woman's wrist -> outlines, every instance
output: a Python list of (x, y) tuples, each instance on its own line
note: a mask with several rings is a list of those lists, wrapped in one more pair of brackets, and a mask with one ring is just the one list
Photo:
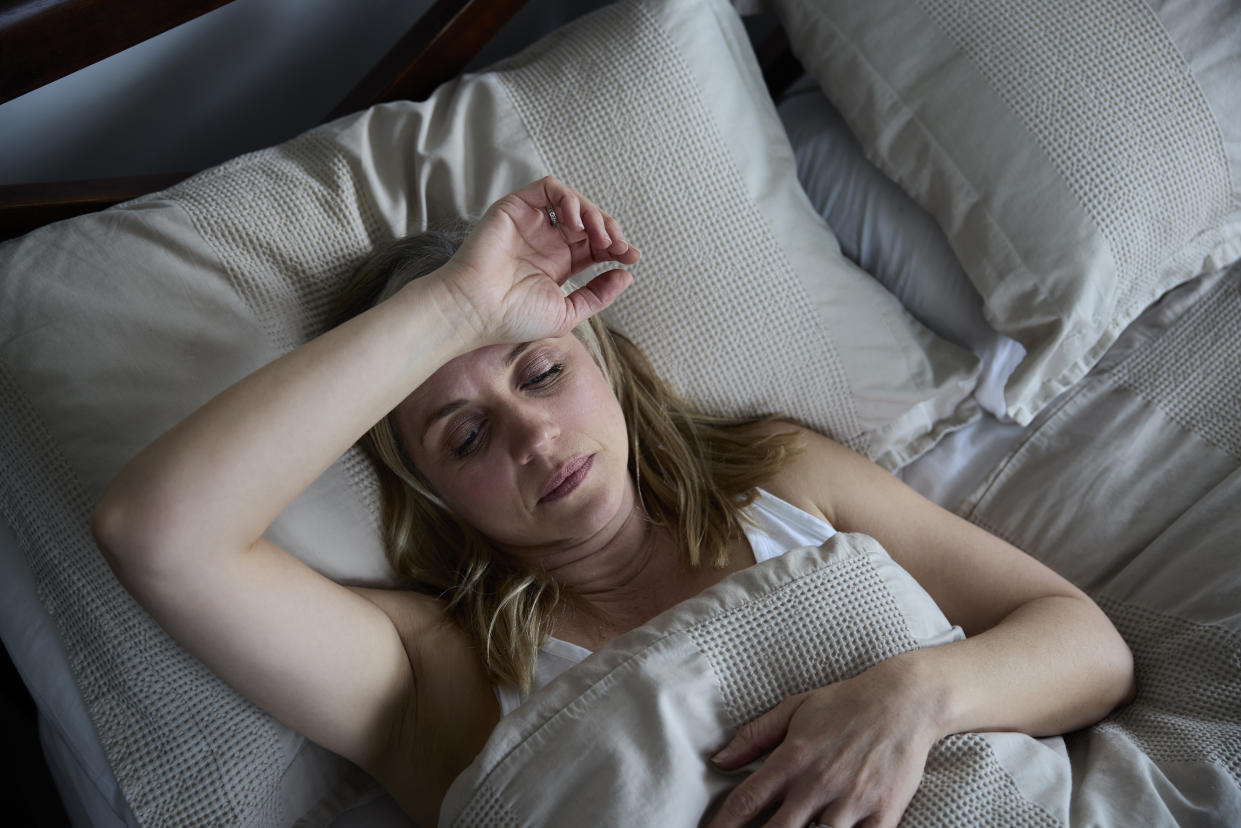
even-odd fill
[(879, 664), (875, 668), (886, 674), (884, 678), (902, 693), (923, 714), (919, 719), (926, 725), (922, 735), (929, 746), (943, 737), (959, 731), (958, 723), (959, 697), (954, 686), (927, 656), (931, 649), (917, 649), (898, 655)]
[(450, 275), (446, 266), (409, 283), (395, 293), (388, 301), (401, 309), (400, 318), (410, 322), (410, 334), (415, 337), (419, 353), (442, 355), (443, 362), (489, 344), (479, 333), (480, 321), (468, 313), (449, 284)]

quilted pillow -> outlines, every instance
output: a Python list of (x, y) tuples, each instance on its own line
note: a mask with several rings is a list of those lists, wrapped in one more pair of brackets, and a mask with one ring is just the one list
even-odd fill
[[(221, 389), (320, 331), (338, 289), (374, 245), (449, 215), (480, 214), (494, 199), (549, 172), (560, 176), (617, 215), (645, 254), (633, 287), (607, 318), (642, 346), (668, 379), (709, 408), (732, 412), (780, 409), (893, 467), (924, 450), (943, 432), (972, 418), (976, 359), (921, 328), (882, 287), (846, 259), (796, 183), (792, 156), (736, 12), (723, 0), (660, 3), (631, 0), (582, 18), (493, 70), (456, 79), (424, 102), (387, 104), (335, 121), (279, 146), (237, 158), (169, 189), (106, 211), (46, 227), (0, 247), (0, 433), (9, 470), (0, 483), (0, 517), (12, 526), (64, 641), (77, 682), (124, 797), (141, 823), (286, 825), (331, 792), (342, 771), (329, 755), (263, 715), (172, 643), (117, 583), (89, 539), (89, 511), (108, 480), (141, 448)], [(331, 577), (354, 583), (391, 584), (377, 529), (378, 495), (369, 464), (355, 451), (346, 454), (277, 519), (268, 536)]]
[(1241, 39), (1241, 6), (1222, 0), (1189, 3), (1113, 0), (1071, 5), (1024, 0), (871, 0), (767, 0), (780, 17), (796, 54), (858, 136), (869, 157), (935, 217), (984, 301), (986, 318), (996, 330), (1020, 342), (1028, 352), (1004, 389), (1009, 414), (1025, 425), (1043, 405), (1086, 373), (1129, 322), (1170, 287), (1241, 258)]

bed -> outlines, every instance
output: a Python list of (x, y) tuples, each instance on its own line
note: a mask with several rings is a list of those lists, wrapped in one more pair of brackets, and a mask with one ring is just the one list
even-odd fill
[[(258, 711), (174, 644), (118, 585), (89, 537), (89, 511), (105, 484), (133, 453), (221, 388), (321, 330), (334, 292), (373, 245), (450, 215), (471, 215), (516, 186), (554, 172), (619, 216), (644, 254), (633, 288), (608, 316), (685, 395), (720, 411), (780, 410), (876, 460), (928, 496), (1043, 560), (1096, 598), (1135, 653), (1138, 696), (1095, 726), (1049, 741), (1008, 734), (956, 734), (938, 744), (904, 824), (1236, 825), (1241, 822), (1241, 211), (1241, 13), (1235, 3), (1098, 0), (1067, 12), (1034, 2), (625, 0), (564, 22), (497, 64), (462, 70), (521, 3), (440, 2), (321, 127), (186, 178), (0, 189), (0, 424), (6, 471), (0, 489), (0, 635), (38, 707), (43, 751), (74, 825), (410, 825), (370, 777)], [(859, 535), (743, 573), (604, 648), (509, 715), (443, 803), (441, 825), (697, 824), (736, 780), (704, 768), (718, 737), (804, 683), (832, 681), (936, 635), (908, 624), (908, 602)], [(379, 494), (367, 460), (351, 451), (284, 512), (268, 535), (327, 575), (349, 583), (396, 586), (377, 535)], [(95, 5), (63, 3), (57, 12), (6, 23), (5, 55), (23, 38), (79, 30)], [(22, 78), (6, 71), (6, 95), (36, 86), (103, 55), (75, 54)], [(109, 43), (113, 52), (186, 19), (154, 15)], [(780, 609), (809, 583), (809, 604)]]

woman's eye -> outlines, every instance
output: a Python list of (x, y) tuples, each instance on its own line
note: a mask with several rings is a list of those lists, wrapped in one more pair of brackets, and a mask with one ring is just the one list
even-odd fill
[(546, 385), (562, 372), (564, 367), (563, 363), (556, 363), (547, 368), (548, 369), (527, 380), (523, 383), (523, 387), (534, 388)]
[(455, 430), (451, 443), (454, 456), (460, 459), (464, 458), (475, 452), (480, 446), (482, 441), (482, 424), (468, 424)]

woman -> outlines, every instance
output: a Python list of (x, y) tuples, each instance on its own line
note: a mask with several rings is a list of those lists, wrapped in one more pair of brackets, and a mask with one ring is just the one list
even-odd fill
[[(630, 345), (600, 347), (578, 329), (630, 285), (628, 271), (611, 269), (566, 296), (560, 285), (596, 260), (631, 265), (640, 258), (615, 221), (569, 187), (549, 177), (494, 203), (456, 252), (428, 276), (394, 284), (375, 305), (226, 390), (137, 456), (112, 483), (95, 513), (94, 533), (122, 582), (181, 644), (273, 716), (371, 772), (419, 824), (434, 824), (445, 789), (480, 749), (502, 713), (493, 684), (528, 684), (544, 634), (592, 650), (757, 559), (741, 530), (742, 505), (761, 497), (814, 531), (859, 531), (872, 535), (921, 583), (967, 640), (903, 654), (843, 682), (793, 696), (749, 725), (713, 761), (727, 770), (773, 751), (730, 795), (711, 825), (736, 826), (778, 803), (771, 825), (895, 825), (914, 793), (931, 745), (944, 734), (972, 730), (1018, 730), (1037, 735), (1060, 733), (1098, 720), (1133, 690), (1132, 662), (1127, 647), (1099, 609), (1080, 591), (1023, 553), (929, 503), (872, 464), (818, 434), (768, 419), (734, 424), (680, 416), (682, 435), (627, 434), (627, 420), (665, 415), (637, 410), (661, 392), (616, 395), (625, 383), (655, 383)], [(374, 444), (420, 502), (443, 505), (391, 525), (440, 520), (439, 536), (458, 537), (461, 549), (414, 550), (447, 559), (466, 582), (436, 585), (451, 601), (417, 592), (346, 588), (320, 576), (261, 536), (276, 514), (375, 423)], [(748, 471), (725, 474), (726, 462), (688, 458), (716, 476), (694, 484), (714, 506), (682, 510), (729, 517), (716, 533), (678, 512), (679, 490), (657, 491), (673, 473), (631, 453), (631, 439), (663, 444), (748, 448)], [(691, 565), (691, 553), (705, 555), (714, 566)]]

